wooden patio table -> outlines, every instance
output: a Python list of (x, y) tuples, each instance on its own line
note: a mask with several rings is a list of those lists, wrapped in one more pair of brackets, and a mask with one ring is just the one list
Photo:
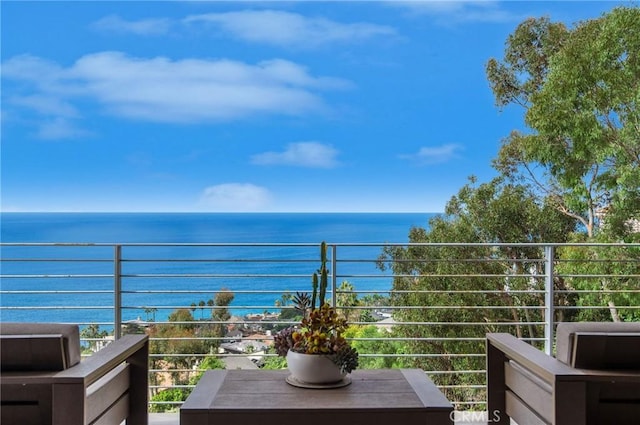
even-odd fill
[(206, 372), (180, 410), (180, 425), (228, 425), (245, 424), (276, 425), (367, 425), (376, 424), (429, 425), (452, 424), (453, 406), (420, 369), (381, 369), (377, 370), (356, 370), (350, 374), (351, 384), (340, 388), (324, 389), (311, 389), (295, 387), (285, 382), (289, 372), (285, 370), (214, 370)]

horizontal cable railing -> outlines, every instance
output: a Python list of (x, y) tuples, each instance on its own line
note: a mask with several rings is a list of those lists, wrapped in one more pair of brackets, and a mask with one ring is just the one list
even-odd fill
[[(328, 244), (331, 288), (326, 296), (352, 324), (347, 336), (359, 350), (361, 367), (418, 367), (424, 369), (459, 410), (482, 410), (486, 406), (485, 337), (486, 332), (509, 332), (551, 353), (556, 321), (603, 320), (640, 320), (640, 244)], [(179, 407), (203, 368), (220, 366), (220, 360), (228, 367), (284, 367), (271, 349), (274, 332), (297, 323), (291, 297), (297, 292), (311, 290), (311, 274), (319, 267), (319, 243), (273, 244), (68, 244), (1, 243), (0, 317), (2, 321), (53, 321), (80, 324), (83, 344), (87, 355), (123, 333), (146, 332), (150, 337), (150, 408), (153, 412)]]

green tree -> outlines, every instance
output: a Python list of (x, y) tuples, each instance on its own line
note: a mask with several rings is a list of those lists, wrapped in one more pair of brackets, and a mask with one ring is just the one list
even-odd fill
[(151, 404), (149, 409), (151, 413), (158, 413), (173, 412), (177, 411), (181, 403), (185, 401), (190, 393), (190, 391), (186, 388), (168, 388), (157, 393), (151, 396)]
[[(167, 412), (176, 411), (181, 403), (185, 401), (192, 391), (190, 388), (171, 388), (161, 391), (151, 397), (151, 402), (161, 402), (157, 404), (153, 403), (151, 405), (150, 411), (155, 413), (160, 412)], [(224, 369), (225, 365), (219, 358), (208, 356), (198, 365), (196, 373), (190, 377), (188, 385), (195, 386), (198, 382), (206, 370), (219, 369)]]
[[(193, 370), (196, 366), (200, 369), (223, 368), (222, 362), (218, 359), (209, 355), (214, 353), (219, 344), (220, 337), (224, 336), (225, 329), (223, 322), (231, 318), (227, 308), (234, 298), (234, 294), (224, 287), (213, 299), (206, 302), (192, 303), (190, 308), (183, 308), (173, 311), (168, 318), (168, 323), (157, 323), (149, 327), (147, 331), (151, 339), (150, 346), (150, 352), (156, 354), (162, 353), (162, 357), (151, 356), (151, 368), (161, 370), (167, 370), (171, 377), (172, 385), (195, 385), (190, 383), (195, 379)], [(176, 388), (151, 395), (158, 401), (183, 401), (190, 392), (183, 389)], [(212, 308), (212, 319), (221, 323), (211, 323), (200, 320), (196, 321), (192, 313), (198, 308), (203, 310), (205, 305)], [(153, 411), (163, 411), (174, 408), (176, 404), (168, 403), (156, 405)], [(160, 385), (160, 375), (155, 373), (150, 377), (152, 385)], [(202, 373), (196, 373), (195, 377), (199, 377)]]
[(228, 307), (231, 303), (236, 295), (227, 288), (221, 288), (220, 291), (215, 294), (214, 299), (215, 310), (212, 312), (212, 316), (215, 320), (226, 321), (231, 318)]
[(487, 76), (496, 100), (496, 105), (501, 108), (511, 104), (518, 105), (526, 109), (531, 105), (531, 97), (541, 89), (546, 79), (551, 58), (561, 49), (569, 35), (569, 31), (563, 23), (553, 23), (546, 17), (540, 18), (530, 18), (523, 21), (507, 39), (504, 58), (501, 62), (492, 57), (488, 62), (486, 68)]
[[(201, 352), (201, 342), (195, 339), (195, 321), (189, 309), (177, 309), (168, 316), (169, 324), (158, 324), (149, 328), (148, 333), (153, 339), (150, 345), (150, 351), (153, 353), (161, 353), (165, 354), (162, 360), (172, 365), (172, 369), (189, 369), (197, 359), (197, 354)], [(174, 373), (174, 378), (177, 382), (184, 381), (179, 373)], [(159, 369), (159, 364), (153, 367)]]
[[(503, 61), (492, 59), (487, 63), (487, 75), (499, 106), (514, 104), (524, 107), (524, 119), (528, 129), (526, 133), (515, 131), (504, 141), (494, 165), (504, 176), (525, 183), (562, 213), (579, 221), (587, 236), (575, 233), (572, 242), (632, 242), (640, 240), (640, 235), (635, 228), (640, 218), (640, 36), (640, 9), (636, 7), (619, 7), (597, 19), (581, 22), (572, 29), (544, 18), (527, 20), (509, 37)], [(635, 249), (623, 250), (593, 248), (559, 249), (563, 261), (558, 268), (569, 276), (564, 283), (567, 289), (576, 291), (570, 304), (604, 308), (580, 311), (578, 319), (627, 320), (634, 314), (620, 312), (618, 307), (639, 302), (638, 297), (631, 293), (614, 293), (634, 287), (634, 282), (613, 276), (637, 273), (639, 255)], [(578, 277), (581, 275), (603, 276), (599, 277)]]
[(503, 61), (492, 59), (487, 63), (487, 75), (499, 107), (514, 104), (525, 108), (525, 122), (529, 129), (526, 133), (515, 131), (505, 139), (494, 164), (505, 176), (530, 184), (542, 197), (547, 198), (559, 211), (580, 221), (590, 237), (605, 227), (597, 227), (601, 214), (606, 214), (607, 230), (618, 236), (629, 234), (629, 224), (639, 218), (640, 204), (640, 34), (640, 9), (636, 7), (619, 7), (597, 19), (581, 22), (571, 30), (559, 23), (551, 23), (547, 18), (529, 19), (522, 23), (508, 39)]
[(271, 348), (267, 351), (274, 356), (265, 357), (262, 369), (269, 370), (275, 370), (286, 369), (287, 365), (285, 357), (277, 356), (275, 349)]
[(339, 287), (336, 296), (337, 300), (336, 301), (340, 313), (344, 316), (347, 321), (353, 321), (359, 314), (358, 310), (354, 309), (359, 303), (357, 295), (354, 291), (355, 289), (353, 285), (347, 281), (343, 281)]
[[(578, 291), (572, 298), (572, 304), (583, 308), (577, 311), (575, 320), (582, 321), (640, 321), (640, 310), (626, 307), (640, 305), (640, 293), (636, 292), (638, 285), (636, 276), (640, 275), (640, 248), (629, 246), (612, 246), (585, 245), (581, 246), (568, 246), (558, 248), (559, 254), (562, 260), (555, 265), (557, 273), (565, 276), (567, 289)], [(596, 237), (596, 242), (612, 242), (601, 235)]]
[(203, 361), (198, 365), (197, 370), (198, 372), (192, 377), (190, 381), (190, 385), (196, 385), (200, 378), (201, 378), (205, 371), (209, 370), (218, 369), (225, 369), (225, 364), (219, 357), (208, 356), (203, 359)]
[(191, 312), (187, 309), (178, 309), (169, 314), (168, 319), (169, 322), (173, 322), (174, 324), (173, 326), (177, 328), (187, 330), (191, 330), (195, 328), (194, 320), (195, 320)]
[(80, 331), (80, 338), (87, 340), (82, 345), (84, 353), (89, 353), (96, 352), (99, 348), (99, 340), (102, 340), (110, 334), (105, 330), (101, 330), (99, 324), (89, 324)]
[[(302, 319), (302, 313), (293, 307), (293, 300), (294, 296), (289, 292), (284, 292), (279, 300), (275, 300), (275, 306), (280, 308), (279, 320), (284, 321), (298, 321)], [(280, 326), (276, 326), (275, 329), (281, 328)], [(287, 325), (282, 325), (282, 327), (289, 326)]]
[(388, 356), (394, 354), (402, 354), (405, 352), (403, 344), (389, 339), (389, 332), (380, 329), (374, 325), (366, 326), (350, 326), (344, 334), (345, 338), (351, 339), (350, 344), (359, 352), (359, 368), (364, 369), (397, 368), (401, 365), (400, 357)]
[[(385, 248), (383, 258), (387, 260), (395, 275), (391, 302), (395, 306), (393, 335), (408, 339), (403, 348), (407, 354), (430, 354), (405, 358), (399, 362), (405, 366), (434, 370), (454, 372), (460, 370), (484, 370), (484, 359), (477, 355), (483, 352), (485, 333), (506, 330), (495, 323), (515, 322), (514, 331), (517, 335), (536, 338), (543, 334), (543, 329), (535, 326), (520, 326), (519, 322), (532, 323), (543, 319), (543, 309), (522, 308), (542, 305), (543, 299), (537, 291), (545, 284), (540, 278), (540, 259), (543, 255), (539, 247), (471, 245), (470, 242), (492, 243), (503, 242), (563, 242), (575, 226), (575, 221), (534, 197), (526, 187), (509, 183), (498, 177), (489, 183), (476, 185), (474, 179), (460, 190), (447, 204), (444, 215), (431, 218), (428, 229), (416, 227), (410, 230), (409, 243), (453, 242), (461, 245), (417, 245), (406, 248), (395, 246)], [(452, 389), (458, 385), (482, 385), (484, 376), (480, 374), (464, 374), (449, 373), (435, 376), (434, 380), (439, 384), (453, 386), (446, 394), (452, 399), (462, 401), (484, 400), (484, 394), (477, 390)], [(486, 323), (484, 327), (463, 325), (465, 323)]]

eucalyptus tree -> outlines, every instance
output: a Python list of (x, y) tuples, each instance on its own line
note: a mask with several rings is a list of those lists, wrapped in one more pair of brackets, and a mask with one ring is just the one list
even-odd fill
[[(542, 336), (542, 328), (531, 324), (543, 321), (542, 290), (541, 248), (501, 245), (497, 243), (564, 242), (575, 228), (575, 220), (562, 214), (550, 205), (533, 196), (525, 186), (511, 184), (503, 178), (497, 178), (488, 183), (478, 184), (473, 178), (448, 202), (444, 214), (431, 218), (428, 229), (417, 227), (411, 228), (408, 241), (418, 245), (386, 247), (380, 261), (380, 267), (391, 267), (394, 277), (391, 301), (394, 308), (394, 335), (406, 338), (405, 352), (421, 355), (406, 358), (407, 365), (433, 371), (448, 371), (469, 370), (478, 372), (467, 374), (447, 373), (434, 377), (442, 385), (482, 385), (485, 376), (480, 373), (484, 368), (483, 348), (485, 332), (514, 330), (519, 336), (535, 338)], [(481, 390), (448, 390), (448, 396), (457, 400), (485, 400)]]
[(563, 213), (580, 221), (589, 237), (605, 227), (597, 225), (605, 215), (607, 231), (619, 238), (629, 235), (630, 227), (640, 216), (640, 9), (636, 7), (619, 7), (598, 18), (579, 23), (572, 29), (561, 23), (553, 23), (548, 18), (526, 19), (508, 38), (503, 60), (490, 59), (485, 69), (498, 106), (518, 105), (524, 109), (524, 119), (527, 129), (523, 131), (514, 130), (503, 142), (494, 166), (506, 176), (528, 184)]
[[(511, 331), (522, 337), (535, 338), (542, 336), (543, 301), (541, 250), (534, 246), (505, 246), (498, 243), (634, 240), (631, 226), (639, 217), (640, 201), (640, 8), (622, 7), (571, 28), (546, 18), (526, 19), (507, 39), (504, 58), (488, 60), (487, 75), (498, 106), (518, 105), (523, 108), (525, 129), (506, 136), (493, 163), (501, 177), (479, 185), (473, 177), (447, 204), (444, 214), (431, 219), (428, 228), (411, 228), (408, 242), (429, 244), (385, 248), (379, 266), (392, 268), (394, 277), (391, 300), (394, 310), (394, 335), (406, 338), (405, 352), (420, 355), (406, 358), (404, 363), (431, 371), (449, 371), (434, 377), (437, 382), (455, 388), (463, 384), (482, 385), (484, 377), (483, 341), (486, 332)], [(601, 312), (601, 318), (626, 319), (637, 316), (637, 310), (618, 308), (622, 305), (638, 305), (638, 294), (615, 292), (631, 286), (630, 278), (616, 278), (617, 273), (632, 276), (640, 274), (637, 250), (615, 250), (604, 252), (596, 247), (578, 251), (564, 248), (556, 252), (562, 277), (555, 277), (556, 305), (569, 307), (599, 302), (609, 309), (609, 316)], [(463, 401), (484, 400), (484, 394), (472, 386), (465, 389), (447, 389), (449, 398)], [(612, 289), (611, 296), (593, 301), (576, 290)], [(582, 319), (588, 313), (558, 308), (556, 320), (571, 320), (576, 313)], [(615, 256), (623, 259), (617, 265), (603, 261)], [(588, 268), (576, 269), (580, 257), (588, 263)], [(459, 370), (478, 372), (466, 374), (449, 373)], [(594, 279), (578, 278), (580, 274), (598, 277)]]
[(637, 277), (640, 273), (640, 247), (628, 245), (623, 246), (613, 245), (602, 246), (595, 245), (591, 246), (566, 246), (558, 249), (561, 260), (556, 266), (557, 273), (566, 276), (566, 284), (569, 289), (579, 291), (573, 298), (572, 307), (579, 307), (574, 310), (576, 315), (575, 320), (582, 321), (640, 321), (640, 296)]
[[(524, 121), (528, 128), (526, 132), (514, 131), (504, 140), (494, 165), (505, 176), (527, 184), (552, 202), (559, 211), (580, 221), (586, 235), (576, 234), (574, 240), (581, 242), (640, 241), (638, 226), (640, 215), (640, 9), (636, 7), (619, 7), (599, 18), (581, 22), (571, 30), (561, 23), (552, 23), (547, 18), (529, 19), (522, 23), (508, 39), (504, 58), (500, 61), (492, 58), (487, 65), (487, 75), (499, 106), (518, 105), (524, 108)], [(620, 307), (638, 305), (640, 296), (631, 292), (636, 286), (630, 277), (640, 273), (640, 253), (634, 248), (618, 248), (583, 247), (560, 249), (563, 260), (556, 269), (567, 276), (567, 288), (577, 291), (574, 303), (588, 308), (578, 312), (581, 319), (602, 320), (631, 320), (639, 313)]]

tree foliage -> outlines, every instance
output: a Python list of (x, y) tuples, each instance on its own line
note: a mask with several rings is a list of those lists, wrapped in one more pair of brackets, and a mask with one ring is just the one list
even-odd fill
[[(581, 22), (571, 30), (559, 23), (551, 23), (547, 18), (529, 19), (522, 23), (508, 40), (503, 61), (492, 59), (487, 63), (487, 75), (499, 107), (511, 104), (523, 106), (527, 133), (514, 131), (503, 143), (494, 165), (505, 177), (527, 184), (562, 213), (579, 221), (586, 234), (575, 233), (572, 240), (580, 242), (640, 241), (638, 229), (640, 213), (640, 9), (636, 7), (619, 7), (597, 19)], [(618, 311), (618, 307), (638, 302), (637, 296), (613, 292), (633, 288), (633, 282), (615, 275), (637, 274), (638, 254), (634, 249), (622, 252), (592, 248), (560, 249), (562, 261), (557, 269), (568, 276), (562, 282), (564, 287), (575, 292), (570, 303), (587, 307), (579, 312), (577, 318), (598, 320), (607, 319), (616, 321), (632, 318), (633, 314)], [(588, 275), (603, 277), (577, 277)]]
[(110, 333), (105, 330), (101, 330), (99, 324), (92, 323), (81, 329), (80, 333), (80, 337), (86, 340), (82, 345), (82, 349), (84, 353), (90, 354), (99, 350), (101, 340), (107, 337)]
[[(394, 320), (399, 323), (393, 328), (393, 335), (408, 339), (403, 348), (405, 352), (424, 355), (405, 358), (401, 363), (407, 367), (419, 367), (429, 371), (446, 371), (451, 372), (434, 376), (436, 383), (449, 386), (482, 385), (484, 377), (481, 373), (459, 374), (453, 372), (462, 370), (480, 371), (484, 369), (483, 347), (486, 332), (511, 330), (499, 324), (510, 323), (516, 334), (523, 337), (538, 338), (544, 334), (541, 326), (518, 324), (540, 322), (544, 319), (543, 296), (539, 291), (544, 287), (540, 259), (544, 257), (539, 247), (475, 245), (476, 243), (564, 242), (574, 229), (576, 222), (533, 196), (524, 186), (512, 184), (498, 177), (489, 183), (477, 184), (473, 178), (447, 204), (445, 214), (431, 218), (428, 229), (415, 227), (409, 233), (409, 243), (431, 243), (406, 247), (391, 246), (385, 249), (381, 265), (391, 267), (394, 273), (392, 304), (398, 308), (394, 310)], [(458, 401), (484, 400), (484, 393), (472, 388), (447, 390), (447, 396)], [(443, 242), (460, 244), (438, 245)]]
[(529, 184), (563, 213), (579, 220), (591, 237), (597, 229), (598, 220), (605, 212), (609, 230), (620, 237), (628, 234), (630, 219), (638, 219), (640, 210), (640, 102), (640, 8), (622, 7), (614, 9), (600, 18), (583, 22), (570, 29), (559, 23), (551, 23), (547, 18), (529, 19), (522, 23), (508, 39), (503, 61), (492, 59), (487, 63), (487, 75), (499, 107), (515, 104), (525, 108), (525, 122), (530, 130), (526, 133), (515, 131), (505, 139), (494, 164), (504, 175)]
[(340, 285), (337, 292), (337, 305), (341, 307), (339, 311), (342, 316), (349, 322), (356, 320), (359, 315), (359, 311), (352, 308), (359, 304), (357, 295), (354, 291), (354, 285), (347, 281), (343, 281)]
[(550, 59), (560, 50), (568, 37), (569, 31), (563, 23), (552, 23), (548, 17), (538, 18), (530, 18), (521, 23), (507, 39), (504, 60), (500, 62), (494, 58), (488, 61), (486, 69), (489, 82), (496, 98), (496, 103), (500, 108), (510, 104), (517, 104), (527, 109), (531, 103), (531, 96), (540, 90), (547, 76)]
[[(177, 309), (168, 316), (169, 324), (157, 324), (149, 328), (148, 333), (152, 340), (150, 344), (150, 349), (151, 353), (163, 353), (164, 357), (160, 360), (154, 357), (153, 362), (158, 364), (152, 365), (155, 369), (162, 369), (162, 362), (167, 363), (171, 369), (181, 370), (190, 368), (197, 359), (197, 354), (202, 352), (202, 342), (198, 340), (194, 339), (196, 334), (196, 323), (189, 309)], [(173, 373), (175, 381), (179, 382), (182, 378), (180, 373)]]
[(388, 339), (388, 332), (374, 325), (360, 326), (353, 326), (349, 327), (345, 333), (345, 337), (353, 340), (349, 343), (359, 352), (359, 368), (366, 369), (396, 368), (402, 365), (400, 356), (393, 356), (393, 354), (400, 355), (406, 353), (402, 343)]
[[(524, 20), (508, 38), (503, 60), (490, 59), (485, 70), (498, 107), (517, 105), (523, 108), (526, 131), (513, 131), (503, 142), (494, 164), (501, 177), (479, 185), (473, 177), (448, 203), (443, 214), (430, 220), (428, 229), (414, 227), (409, 234), (409, 242), (430, 244), (385, 248), (380, 265), (393, 268), (394, 336), (406, 338), (405, 351), (422, 355), (406, 358), (403, 365), (444, 372), (433, 377), (438, 384), (446, 385), (447, 397), (461, 401), (485, 400), (482, 390), (473, 391), (473, 385), (483, 385), (483, 348), (485, 332), (508, 331), (534, 340), (543, 336), (544, 308), (544, 264), (540, 261), (545, 255), (538, 246), (474, 245), (480, 243), (603, 241), (615, 238), (634, 239), (630, 228), (640, 209), (640, 11), (636, 8), (617, 8), (599, 18), (577, 24), (573, 29), (545, 18)], [(634, 286), (630, 276), (638, 275), (638, 250), (604, 251), (595, 246), (557, 249), (558, 273), (555, 281), (556, 297), (556, 320), (588, 319), (635, 319), (636, 310), (619, 307), (638, 303), (638, 295), (624, 290)], [(602, 306), (576, 313), (575, 305)], [(478, 373), (456, 374), (459, 369)]]
[(226, 325), (222, 322), (227, 322), (231, 317), (228, 307), (234, 299), (234, 293), (227, 288), (223, 288), (215, 294), (213, 301), (213, 306), (211, 316), (214, 321), (221, 322), (213, 324), (212, 329), (212, 336), (223, 337), (226, 332)]
[[(234, 300), (234, 293), (223, 287), (209, 302), (202, 300), (198, 303), (192, 303), (190, 308), (183, 308), (173, 311), (168, 317), (168, 323), (155, 323), (148, 328), (147, 332), (152, 339), (150, 345), (150, 352), (156, 354), (164, 354), (161, 358), (153, 356), (151, 360), (151, 368), (158, 370), (166, 370), (173, 385), (187, 385), (194, 377), (193, 370), (195, 366), (214, 368), (216, 359), (211, 360), (206, 356), (215, 352), (220, 340), (226, 333), (225, 323), (230, 317), (227, 306)], [(187, 393), (178, 389), (158, 396), (171, 398), (181, 397)], [(205, 307), (211, 308), (211, 321), (204, 319), (203, 314)], [(158, 374), (152, 374), (151, 379), (153, 384), (157, 385), (161, 378)], [(199, 307), (201, 320), (196, 320), (193, 315)]]
[[(191, 388), (170, 388), (158, 392), (151, 397), (152, 403), (150, 407), (150, 412), (163, 412), (176, 411), (182, 402), (184, 402), (191, 393)], [(203, 375), (205, 371), (215, 369), (224, 369), (225, 365), (221, 360), (215, 357), (207, 357), (197, 366), (197, 372), (189, 378), (188, 385), (195, 386)]]
[[(565, 288), (576, 292), (571, 298), (573, 302), (566, 305), (570, 308), (577, 307), (574, 320), (581, 321), (640, 321), (640, 311), (636, 308), (624, 308), (631, 306), (635, 307), (640, 306), (640, 295), (637, 291), (638, 285), (636, 276), (640, 275), (640, 248), (632, 246), (620, 246), (578, 245), (557, 248), (560, 260), (556, 265), (556, 273), (562, 276)], [(598, 242), (612, 242), (603, 236), (596, 237)]]

